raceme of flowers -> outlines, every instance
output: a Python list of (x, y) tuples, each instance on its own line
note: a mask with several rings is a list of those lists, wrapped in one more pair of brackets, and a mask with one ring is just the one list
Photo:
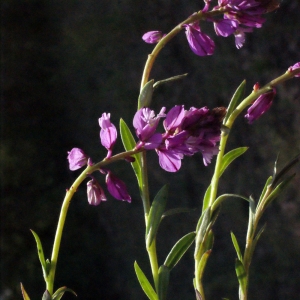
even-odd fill
[[(219, 36), (227, 37), (234, 34), (236, 47), (240, 49), (243, 45), (245, 41), (245, 32), (253, 32), (253, 28), (261, 28), (265, 20), (262, 15), (278, 8), (279, 4), (277, 0), (218, 0), (218, 5), (212, 8), (211, 12), (218, 11), (223, 14), (223, 19), (213, 17), (207, 14), (210, 7), (211, 0), (207, 0), (205, 6), (202, 11), (206, 21), (213, 22), (215, 33)], [(185, 31), (188, 43), (192, 51), (197, 55), (201, 56), (212, 55), (214, 51), (215, 45), (214, 41), (209, 36), (202, 32), (198, 21), (190, 24), (184, 24)], [(158, 43), (165, 35), (160, 31), (149, 31), (143, 35), (142, 39), (147, 43)]]

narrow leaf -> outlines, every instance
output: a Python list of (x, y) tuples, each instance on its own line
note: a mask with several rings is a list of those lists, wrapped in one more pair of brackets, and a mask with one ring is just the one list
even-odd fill
[(209, 226), (211, 219), (211, 211), (210, 207), (208, 207), (201, 217), (197, 225), (197, 229), (195, 245), (195, 249), (194, 256), (196, 260), (199, 255), (199, 251), (201, 247), (202, 242), (205, 234)]
[(155, 197), (152, 204), (150, 209), (149, 216), (146, 228), (146, 245), (148, 249), (151, 245), (157, 233), (158, 228), (161, 221), (162, 216), (165, 209), (167, 200), (168, 192), (168, 185), (164, 185), (160, 190)]
[(214, 239), (214, 235), (212, 230), (210, 229), (204, 241), (203, 242), (203, 249), (206, 253), (207, 250), (211, 250), (213, 247)]
[(152, 286), (143, 272), (138, 265), (136, 261), (135, 260), (134, 266), (135, 272), (141, 287), (142, 288), (144, 292), (150, 300), (158, 300), (158, 297)]
[(266, 224), (263, 225), (263, 226), (259, 231), (255, 237), (253, 241), (253, 249), (255, 249), (257, 243), (260, 237), (264, 231), (266, 227)]
[(247, 284), (247, 276), (242, 262), (238, 259), (236, 259), (235, 267), (236, 273), (240, 288), (242, 290), (243, 294), (246, 294)]
[(188, 73), (186, 73), (184, 74), (175, 76), (162, 80), (158, 81), (153, 85), (154, 89), (158, 87), (160, 85), (164, 83), (165, 83), (178, 80), (182, 79), (188, 75)]
[(46, 263), (44, 256), (44, 254), (42, 244), (38, 235), (32, 230), (30, 230), (32, 233), (35, 239), (37, 246), (38, 256), (42, 267), (44, 278), (46, 278), (48, 274), (49, 268)]
[(250, 195), (249, 200), (249, 217), (248, 224), (247, 237), (250, 236), (248, 237), (252, 236), (254, 228), (255, 211), (255, 202), (254, 200)]
[(201, 282), (204, 273), (205, 267), (207, 263), (209, 257), (212, 251), (213, 250), (207, 250), (202, 256), (197, 267), (197, 272), (199, 277), (198, 277)]
[(215, 211), (222, 203), (222, 202), (228, 198), (239, 198), (245, 200), (249, 202), (249, 199), (243, 196), (236, 194), (224, 194), (220, 196), (219, 196), (215, 201), (212, 206), (212, 211)]
[(144, 107), (149, 107), (151, 103), (153, 94), (153, 85), (154, 81), (153, 79), (149, 81), (143, 87), (138, 99), (138, 110)]
[(64, 294), (66, 292), (70, 292), (77, 297), (77, 295), (73, 290), (66, 287), (62, 287), (58, 289), (57, 289), (55, 293), (54, 293), (52, 297), (53, 299), (54, 300), (60, 300)]
[(231, 238), (235, 249), (237, 254), (238, 259), (241, 261), (243, 260), (242, 254), (237, 240), (233, 232), (231, 232)]
[(259, 207), (261, 202), (265, 195), (267, 190), (271, 183), (273, 177), (271, 175), (267, 180), (264, 187), (259, 199), (257, 206), (257, 210), (258, 208)]
[(244, 96), (244, 94), (246, 83), (245, 79), (236, 90), (229, 104), (226, 115), (225, 114), (224, 123), (223, 121), (224, 125), (232, 113), (239, 104), (243, 98)]
[[(120, 119), (120, 133), (124, 148), (127, 151), (133, 150), (135, 148), (136, 142), (129, 128), (123, 119)], [(131, 163), (132, 166), (138, 181), (140, 188), (142, 185), (141, 166), (141, 153), (139, 153), (132, 156), (135, 158), (135, 161)]]
[(164, 265), (170, 269), (174, 268), (174, 267), (189, 248), (193, 242), (195, 238), (196, 234), (195, 232), (191, 232), (179, 239), (177, 242), (173, 247), (167, 257), (164, 263)]
[(207, 189), (204, 196), (203, 200), (202, 211), (204, 211), (208, 208), (211, 194), (211, 184), (210, 184)]
[(169, 268), (163, 265), (161, 266), (160, 267), (158, 273), (158, 298), (159, 300), (163, 300), (167, 299), (167, 293), (169, 282), (170, 271)]
[(189, 213), (196, 210), (197, 209), (183, 208), (176, 208), (168, 210), (167, 211), (163, 213), (162, 218), (164, 218), (175, 214), (184, 213)]
[(30, 298), (25, 290), (25, 289), (22, 283), (20, 283), (22, 295), (23, 296), (23, 300), (30, 300)]

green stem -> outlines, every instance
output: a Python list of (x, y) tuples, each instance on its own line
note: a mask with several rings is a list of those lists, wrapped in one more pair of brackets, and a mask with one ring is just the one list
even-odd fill
[(45, 280), (46, 280), (46, 288), (51, 296), (53, 293), (55, 275), (58, 257), (61, 241), (64, 226), (69, 206), (71, 202), (73, 196), (84, 179), (97, 170), (98, 170), (107, 165), (125, 158), (143, 151), (143, 149), (134, 149), (134, 150), (123, 152), (113, 156), (109, 159), (105, 159), (91, 166), (88, 166), (79, 176), (74, 182), (69, 190), (67, 190), (61, 209), (54, 241), (53, 246), (51, 260), (51, 267), (48, 275)]

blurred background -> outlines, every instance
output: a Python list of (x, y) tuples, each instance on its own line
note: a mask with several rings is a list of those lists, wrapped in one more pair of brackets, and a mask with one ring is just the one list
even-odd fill
[[(21, 299), (20, 282), (24, 285), (31, 299), (41, 299), (45, 287), (33, 237), (28, 229), (36, 230), (42, 241), (46, 257), (49, 258), (61, 204), (66, 190), (81, 171), (69, 172), (66, 156), (73, 146), (81, 148), (97, 162), (106, 155), (106, 150), (100, 145), (98, 118), (105, 112), (110, 112), (112, 121), (117, 125), (121, 116), (132, 129), (132, 119), (136, 109), (141, 76), (145, 61), (153, 46), (143, 42), (141, 36), (152, 29), (167, 32), (194, 12), (204, 7), (202, 1), (180, 0), (141, 1), (135, 0), (87, 0), (83, 1), (7, 0), (2, 2), (2, 32), (1, 163), (1, 300)], [(267, 20), (263, 27), (247, 35), (245, 46), (240, 50), (236, 49), (233, 37), (226, 38), (216, 37), (210, 23), (201, 28), (215, 40), (216, 48), (212, 57), (197, 57), (189, 48), (184, 32), (175, 37), (162, 51), (150, 77), (158, 80), (189, 72), (188, 77), (180, 82), (165, 84), (155, 91), (152, 107), (157, 110), (163, 105), (169, 109), (176, 104), (203, 107), (227, 106), (233, 93), (242, 80), (247, 79), (247, 94), (256, 82), (264, 84), (286, 71), (288, 67), (299, 61), (300, 37), (300, 1), (282, 1), (280, 9), (266, 16)], [(75, 290), (79, 299), (146, 299), (136, 279), (133, 266), (135, 259), (150, 278), (150, 271), (144, 245), (144, 227), (143, 210), (134, 176), (129, 163), (122, 162), (112, 165), (112, 171), (125, 182), (132, 197), (132, 204), (115, 200), (107, 194), (109, 200), (96, 207), (88, 206), (85, 183), (77, 192), (70, 207), (63, 236), (55, 284), (56, 288), (64, 285)], [(250, 146), (249, 150), (229, 167), (220, 182), (220, 193), (227, 192), (253, 196), (257, 200), (267, 178), (272, 174), (274, 161), (280, 151), (279, 168), (300, 151), (300, 79), (293, 79), (278, 87), (276, 99), (270, 111), (251, 126), (241, 116), (232, 131), (227, 150), (242, 146)], [(298, 164), (297, 174), (291, 185), (267, 211), (261, 223), (267, 226), (254, 255), (249, 299), (299, 299), (300, 289), (300, 168)], [(197, 209), (191, 213), (172, 216), (162, 222), (158, 235), (159, 260), (161, 264), (173, 245), (181, 236), (195, 229), (203, 195), (212, 175), (215, 159), (210, 166), (204, 167), (201, 155), (185, 158), (181, 170), (173, 175), (160, 169), (156, 153), (149, 153), (150, 188), (152, 198), (165, 182), (170, 184), (170, 194), (167, 208), (184, 207)], [(205, 275), (207, 299), (238, 298), (238, 288), (234, 268), (235, 254), (230, 237), (230, 230), (235, 233), (241, 245), (244, 245), (248, 211), (247, 203), (234, 199), (226, 202), (214, 227), (216, 241)], [(169, 299), (195, 299), (192, 283), (193, 273), (193, 248), (186, 255), (172, 272)], [(123, 150), (119, 140), (113, 153)], [(96, 174), (100, 183), (104, 186), (104, 175)], [(65, 294), (64, 299), (75, 299), (73, 295)]]

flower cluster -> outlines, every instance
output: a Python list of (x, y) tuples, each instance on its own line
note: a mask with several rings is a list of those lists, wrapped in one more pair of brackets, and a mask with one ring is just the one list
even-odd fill
[[(99, 124), (101, 128), (100, 132), (100, 136), (101, 144), (109, 151), (105, 159), (109, 159), (111, 156), (113, 147), (116, 141), (117, 137), (117, 132), (116, 128), (110, 121), (110, 113), (103, 113), (101, 118), (99, 118)], [(131, 202), (131, 198), (127, 191), (125, 183), (118, 178), (109, 170), (100, 169), (100, 172), (106, 176), (106, 182), (107, 188), (110, 194), (116, 199)], [(95, 178), (89, 175), (92, 179), (87, 182), (87, 195), (89, 204), (94, 205), (99, 205), (102, 201), (106, 201), (106, 197), (104, 192), (102, 188)], [(69, 167), (71, 171), (81, 168), (87, 164), (92, 165), (91, 159), (79, 148), (73, 148), (68, 154)]]
[[(161, 112), (156, 117), (154, 112), (148, 108), (141, 108), (135, 115), (133, 123), (137, 135), (140, 141), (137, 144), (136, 148), (153, 149), (158, 153), (160, 167), (169, 172), (175, 172), (179, 170), (181, 166), (181, 161), (185, 155), (190, 156), (200, 151), (203, 156), (204, 165), (208, 165), (214, 155), (218, 154), (218, 148), (217, 143), (220, 139), (221, 127), (221, 123), (226, 112), (226, 108), (216, 108), (210, 111), (207, 107), (199, 108), (192, 107), (187, 112), (182, 104), (174, 107), (164, 116), (165, 108), (162, 108)], [(163, 124), (165, 131), (164, 133), (156, 133), (157, 126), (160, 118), (165, 117)]]
[[(205, 6), (201, 12), (206, 21), (213, 22), (215, 31), (218, 36), (228, 37), (233, 34), (235, 37), (235, 43), (237, 48), (240, 49), (243, 45), (245, 41), (245, 32), (253, 32), (253, 28), (260, 28), (265, 21), (262, 15), (274, 10), (279, 7), (278, 0), (218, 0), (218, 5), (212, 8), (213, 13), (217, 11), (223, 14), (223, 20), (212, 16), (208, 12), (211, 1), (207, 0)], [(212, 55), (215, 47), (214, 41), (207, 35), (201, 31), (199, 21), (192, 23), (183, 25), (190, 48), (195, 54), (201, 56)], [(148, 43), (157, 43), (164, 35), (159, 31), (151, 31), (143, 34), (143, 40)]]

